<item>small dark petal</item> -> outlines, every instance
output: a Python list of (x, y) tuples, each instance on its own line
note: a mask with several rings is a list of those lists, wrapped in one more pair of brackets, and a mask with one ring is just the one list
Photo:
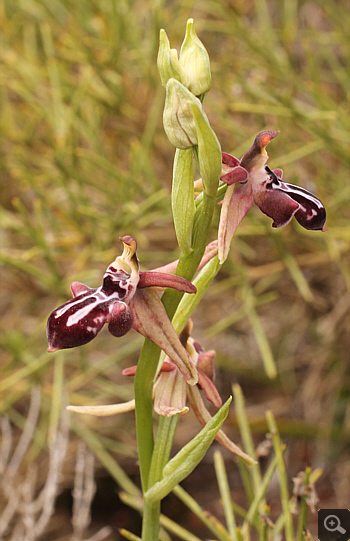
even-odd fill
[(283, 176), (283, 170), (279, 168), (275, 169), (274, 168), (273, 172), (278, 178), (278, 179), (282, 180)]
[(104, 303), (98, 302), (94, 295), (85, 295), (84, 294), (67, 302), (53, 311), (49, 317), (47, 324), (47, 334), (49, 345), (48, 351), (77, 347), (88, 343), (96, 336), (106, 322), (108, 317), (109, 312), (108, 303)]
[(238, 165), (238, 166), (234, 167), (232, 170), (225, 174), (220, 177), (220, 180), (224, 182), (229, 186), (237, 182), (239, 182), (243, 183), (247, 181), (248, 177), (248, 172), (242, 167)]
[(222, 152), (222, 163), (230, 167), (235, 167), (239, 165), (240, 165), (240, 161), (238, 159), (231, 155), (227, 153)]
[(120, 337), (125, 335), (126, 333), (130, 331), (133, 325), (133, 315), (131, 310), (125, 303), (121, 302), (117, 302), (113, 304), (110, 313), (110, 317), (108, 325), (108, 329), (111, 334), (116, 337)]

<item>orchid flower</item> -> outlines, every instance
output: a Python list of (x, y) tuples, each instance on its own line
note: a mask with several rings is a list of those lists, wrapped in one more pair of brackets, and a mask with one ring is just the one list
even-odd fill
[(266, 130), (259, 133), (256, 137), (253, 145), (239, 162), (237, 158), (222, 152), (222, 160), (223, 166), (221, 180), (228, 185), (223, 201), (220, 219), (218, 238), (219, 250), (219, 259), (222, 264), (227, 258), (232, 238), (238, 226), (254, 202), (255, 202), (262, 212), (273, 219), (272, 227), (281, 227), (289, 223), (294, 216), (305, 229), (325, 231), (324, 226), (326, 219), (326, 212), (323, 203), (315, 196), (303, 188), (282, 182), (283, 173), (281, 169), (270, 170), (266, 164), (268, 157), (265, 146), (280, 133)]
[(76, 347), (86, 344), (96, 337), (106, 323), (111, 334), (117, 337), (123, 336), (132, 328), (158, 345), (170, 357), (188, 383), (194, 385), (198, 379), (196, 366), (185, 348), (180, 341), (169, 319), (159, 296), (153, 289), (170, 287), (182, 292), (196, 293), (195, 286), (183, 278), (165, 272), (149, 271), (139, 271), (139, 264), (136, 254), (136, 240), (130, 236), (121, 237), (124, 248), (122, 255), (109, 265), (103, 277), (102, 285), (97, 288), (91, 288), (79, 282), (72, 282), (71, 287), (73, 298), (54, 310), (49, 317), (47, 323), (48, 351), (52, 352), (61, 349)]
[[(216, 408), (222, 407), (222, 400), (213, 382), (215, 375), (214, 360), (215, 354), (214, 350), (207, 351), (195, 340), (190, 336), (193, 326), (191, 318), (181, 333), (179, 338), (189, 354), (198, 372), (198, 383), (194, 386), (190, 386), (170, 356), (166, 356), (153, 387), (154, 403), (154, 410), (158, 415), (170, 417), (178, 414), (182, 416), (190, 410), (186, 404), (186, 397), (201, 425), (205, 426), (212, 417), (204, 404), (201, 394), (202, 390), (207, 398)], [(73, 412), (97, 416), (107, 416), (135, 410), (135, 401), (131, 400), (124, 403), (108, 405), (88, 406), (69, 406), (68, 409)], [(223, 431), (219, 430), (216, 436), (216, 440), (232, 452), (251, 463), (255, 462), (241, 450), (237, 445), (233, 443)], [(124, 376), (135, 376), (137, 366), (132, 366), (122, 371)]]

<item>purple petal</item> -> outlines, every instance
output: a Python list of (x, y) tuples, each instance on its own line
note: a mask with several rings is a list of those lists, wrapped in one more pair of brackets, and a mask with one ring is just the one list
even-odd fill
[(197, 289), (193, 284), (184, 278), (171, 274), (163, 272), (149, 271), (140, 271), (139, 276), (138, 289), (149, 287), (172, 288), (177, 290), (177, 291), (189, 293), (196, 293)]
[(202, 351), (198, 351), (194, 343), (196, 350), (199, 354), (198, 356), (197, 367), (200, 370), (208, 377), (214, 382), (215, 376), (215, 368), (214, 359), (216, 354), (216, 350)]
[(227, 153), (222, 152), (222, 163), (230, 167), (235, 167), (239, 165), (240, 165), (240, 161), (238, 159), (231, 155)]
[(237, 182), (246, 182), (248, 178), (248, 172), (244, 168), (239, 165), (220, 177), (220, 180), (224, 182), (229, 186)]
[(167, 354), (183, 375), (190, 385), (196, 384), (198, 380), (197, 370), (195, 364), (181, 342), (169, 319), (163, 304), (160, 299), (157, 293), (151, 289), (146, 289), (142, 290), (137, 290), (133, 298), (130, 303), (134, 318), (134, 322), (133, 326), (135, 330), (156, 344)]

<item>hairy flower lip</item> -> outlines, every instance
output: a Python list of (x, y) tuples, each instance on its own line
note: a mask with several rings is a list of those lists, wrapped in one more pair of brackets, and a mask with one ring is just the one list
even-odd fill
[[(324, 225), (326, 220), (326, 210), (321, 200), (311, 193), (303, 188), (282, 181), (276, 174), (282, 170), (277, 170), (271, 171), (266, 164), (265, 166), (265, 170), (269, 175), (271, 179), (271, 183), (266, 185), (267, 190), (273, 190), (281, 193), (290, 198), (290, 200), (297, 204), (296, 210), (292, 212), (287, 223), (295, 216), (296, 219), (302, 227), (308, 230), (316, 230), (325, 231)], [(285, 225), (274, 221), (273, 226), (278, 227)]]
[(174, 362), (187, 382), (192, 385), (197, 383), (198, 377), (197, 370), (188, 353), (180, 341), (171, 323), (159, 296), (154, 289), (170, 287), (182, 292), (193, 294), (197, 292), (196, 287), (185, 279), (172, 274), (156, 271), (139, 272), (139, 264), (136, 254), (137, 243), (133, 237), (128, 235), (120, 238), (123, 244), (123, 253), (110, 264), (103, 276), (102, 285), (97, 288), (91, 288), (79, 282), (73, 282), (71, 286), (73, 298), (57, 308), (50, 314), (47, 324), (48, 352), (82, 346), (92, 341), (106, 324), (110, 333), (116, 337), (123, 336), (133, 328), (162, 348), (168, 354), (173, 355)]

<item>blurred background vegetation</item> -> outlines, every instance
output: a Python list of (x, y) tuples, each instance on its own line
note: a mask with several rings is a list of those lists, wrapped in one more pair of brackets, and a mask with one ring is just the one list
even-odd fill
[[(254, 207), (237, 231), (229, 258), (194, 317), (194, 336), (208, 348), (217, 350), (217, 384), (224, 398), (230, 394), (233, 380), (241, 383), (256, 444), (263, 440), (266, 432), (265, 408), (273, 409), (283, 439), (286, 443), (289, 480), (308, 465), (324, 469), (318, 485), (319, 507), (347, 507), (350, 500), (349, 315), (349, 141), (349, 5), (343, 0), (141, 0), (1, 0), (1, 120), (1, 350), (0, 413), (3, 417), (3, 442), (11, 427), (13, 442), (7, 447), (10, 456), (19, 440), (25, 453), (17, 462), (19, 481), (36, 468), (35, 492), (44, 486), (48, 473), (48, 463), (66, 404), (115, 403), (133, 398), (132, 383), (121, 376), (122, 369), (135, 363), (143, 340), (133, 332), (117, 340), (104, 331), (90, 344), (79, 349), (46, 354), (45, 324), (50, 311), (70, 297), (69, 285), (74, 279), (96, 287), (107, 266), (122, 249), (118, 237), (131, 233), (138, 241), (138, 255), (143, 269), (155, 268), (178, 257), (170, 208), (171, 169), (174, 151), (162, 130), (163, 93), (156, 67), (159, 28), (165, 28), (173, 47), (181, 46), (187, 18), (194, 17), (196, 31), (211, 55), (212, 88), (205, 101), (206, 112), (224, 150), (240, 158), (262, 128), (282, 131), (269, 146), (270, 167), (283, 167), (286, 181), (305, 187), (322, 199), (328, 211), (327, 233), (305, 231), (294, 221), (282, 230), (272, 230), (271, 221)], [(137, 533), (137, 520), (118, 499), (118, 489), (128, 490), (128, 476), (138, 484), (133, 414), (102, 419), (72, 416), (56, 508), (40, 539), (61, 540), (71, 531), (70, 523), (76, 456), (82, 439), (97, 458), (95, 465), (96, 493), (92, 505), (91, 534), (106, 524), (129, 527)], [(205, 461), (184, 484), (201, 505), (218, 514), (218, 495), (210, 452)], [(183, 510), (175, 497), (163, 509), (200, 537), (209, 533)], [(191, 413), (180, 420), (176, 444), (178, 448), (199, 430)], [(245, 505), (235, 463), (226, 457), (233, 498), (239, 505)], [(273, 355), (278, 367), (278, 378), (271, 382), (265, 375), (264, 360)], [(273, 483), (267, 496), (273, 518), (279, 511), (278, 488)], [(31, 392), (34, 433), (23, 448)], [(235, 414), (233, 408), (225, 427), (232, 438), (239, 441)], [(0, 493), (0, 510), (7, 508), (8, 496)], [(216, 238), (218, 214), (213, 225), (212, 239)], [(106, 539), (120, 539), (114, 529)], [(11, 527), (4, 539), (11, 539)]]

